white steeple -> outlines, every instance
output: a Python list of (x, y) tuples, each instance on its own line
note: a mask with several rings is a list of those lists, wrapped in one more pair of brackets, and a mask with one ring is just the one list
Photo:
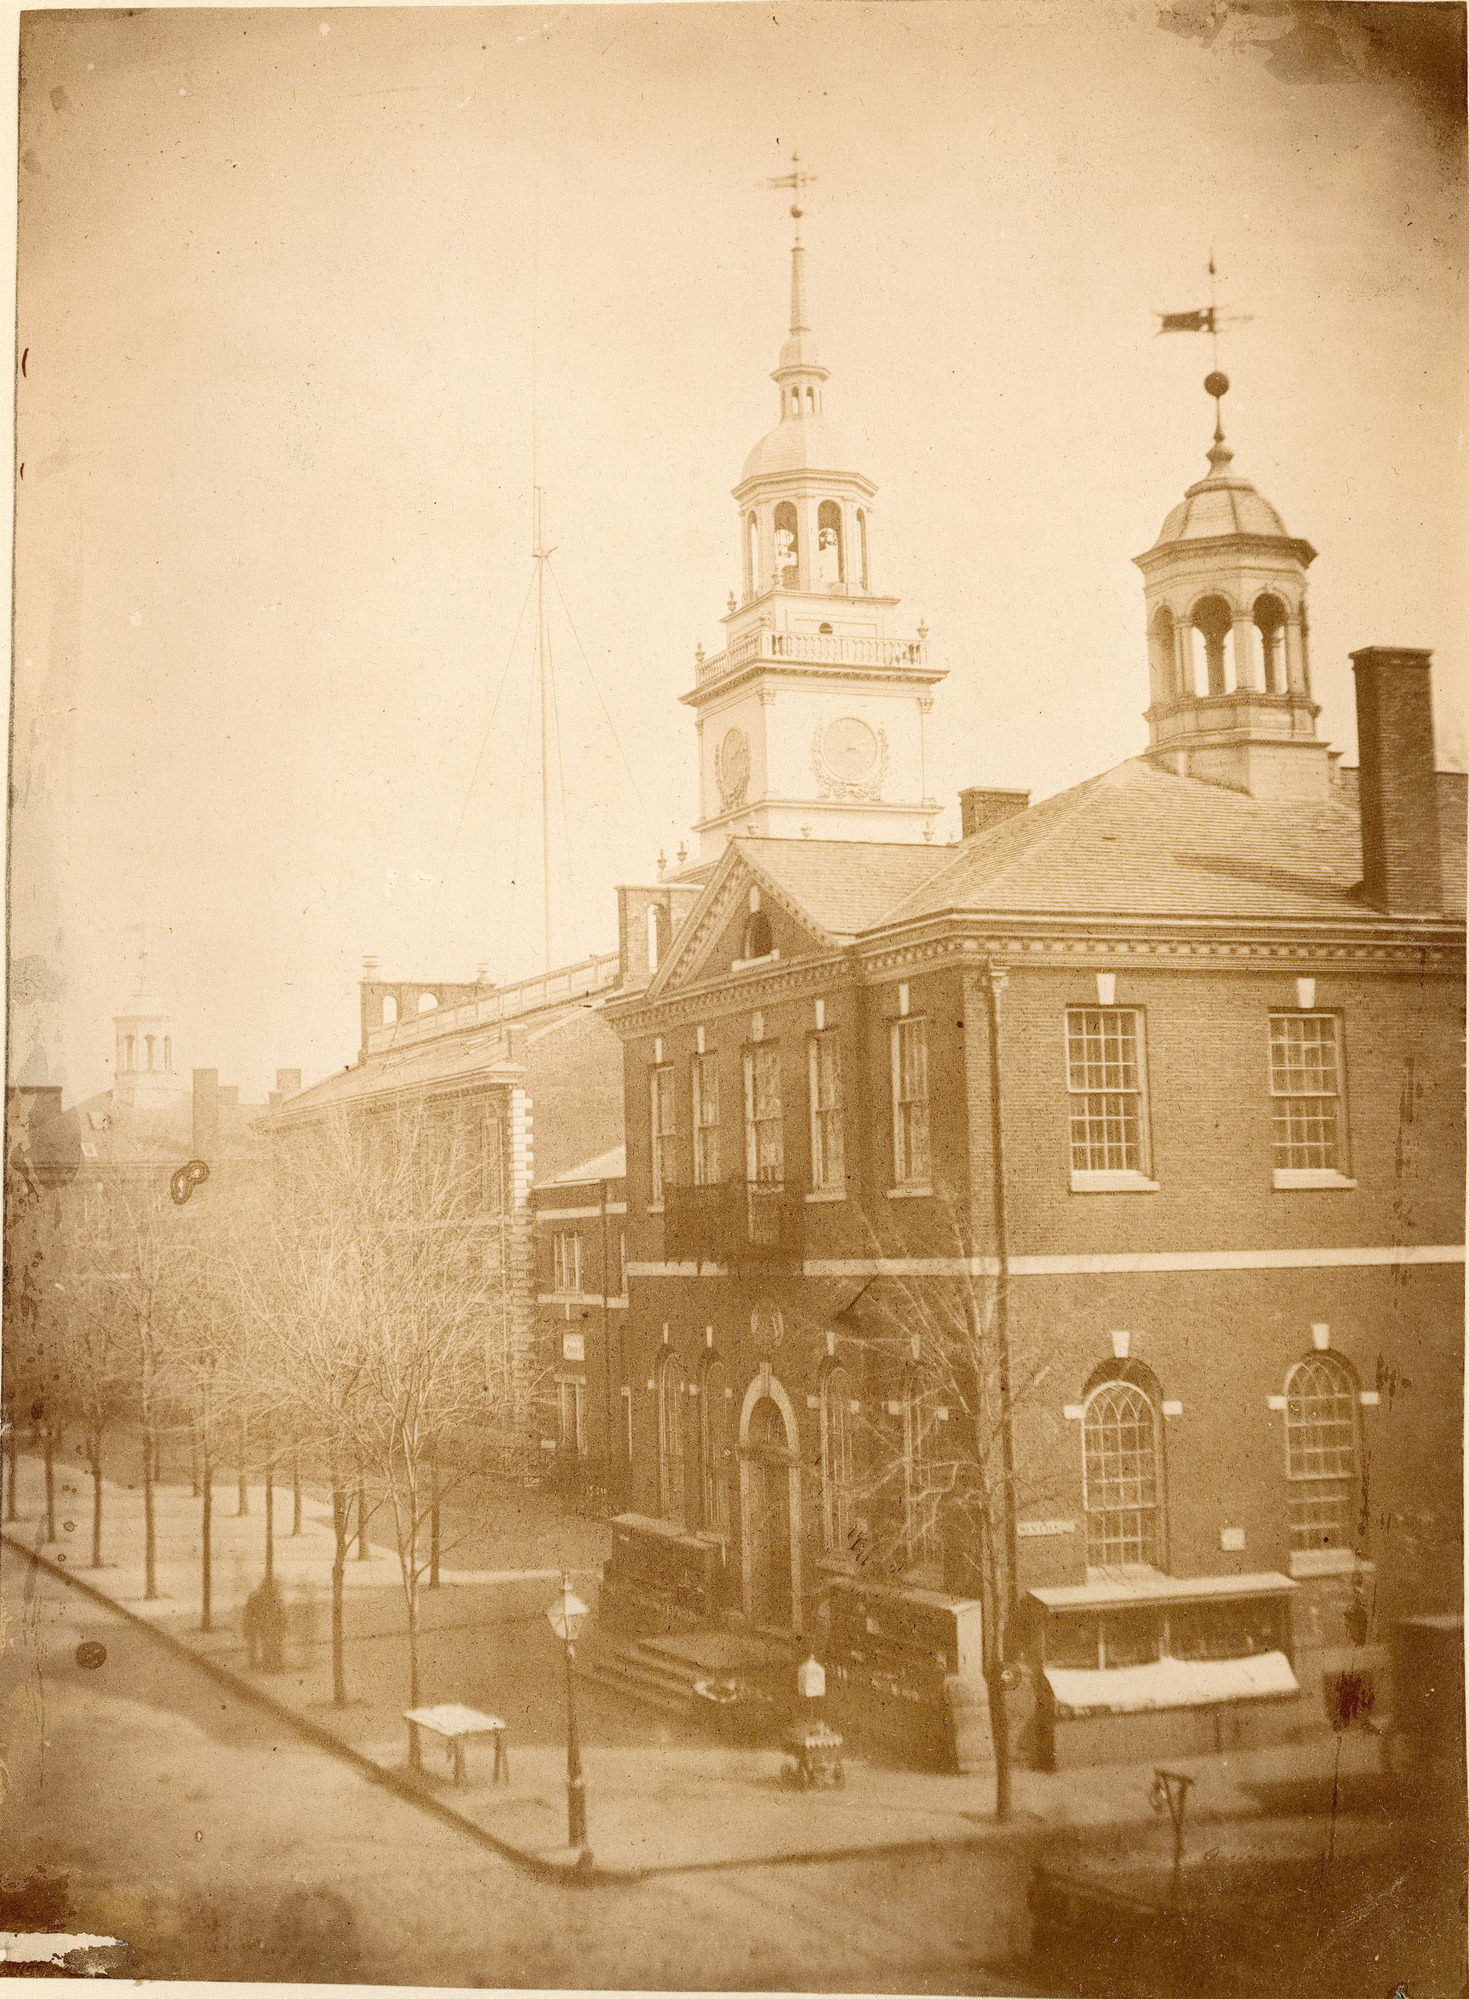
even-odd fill
[(808, 314), (799, 193), (808, 178), (797, 169), (777, 184), (794, 187), (789, 329), (772, 376), (779, 393), (778, 421), (751, 451), (733, 495), (740, 510), (743, 592), (730, 600), (725, 650), (713, 657), (696, 654), (696, 686), (681, 698), (695, 710), (700, 743), (701, 860), (710, 859), (740, 835), (914, 841), (933, 837), (939, 808), (928, 792), (925, 735), (932, 688), (947, 672), (928, 663), (925, 626), (910, 640), (894, 631), (896, 598), (872, 590), (874, 485), (826, 415), (827, 369), (819, 361)]
[(138, 926), (140, 941), (136, 955), (133, 988), (122, 1009), (113, 1016), (115, 1033), (114, 1101), (131, 1109), (165, 1109), (177, 1101), (184, 1084), (174, 1065), (173, 1013), (153, 991), (149, 971), (149, 953), (145, 926)]

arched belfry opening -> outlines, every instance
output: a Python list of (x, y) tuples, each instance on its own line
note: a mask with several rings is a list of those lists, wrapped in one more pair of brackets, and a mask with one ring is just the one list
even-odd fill
[(1152, 704), (1158, 706), (1171, 702), (1190, 690), (1180, 684), (1177, 656), (1177, 636), (1174, 618), (1168, 606), (1163, 604), (1154, 614), (1149, 630), (1150, 676), (1150, 692)]
[(1227, 601), (1218, 595), (1209, 595), (1193, 606), (1190, 624), (1193, 668), (1193, 693), (1204, 696), (1219, 696), (1227, 692), (1233, 676), (1233, 614)]
[(799, 536), (797, 510), (793, 503), (782, 500), (774, 509), (774, 532), (776, 581), (779, 587), (793, 589), (799, 588)]
[(1253, 621), (1260, 640), (1264, 688), (1271, 694), (1287, 693), (1286, 641), (1286, 609), (1279, 597), (1265, 592), (1256, 599), (1253, 609)]
[(835, 500), (822, 500), (818, 512), (818, 580), (828, 588), (839, 588), (845, 581), (845, 555), (843, 541), (842, 509)]

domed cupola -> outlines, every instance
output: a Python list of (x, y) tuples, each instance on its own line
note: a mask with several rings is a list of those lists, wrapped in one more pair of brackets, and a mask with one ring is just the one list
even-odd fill
[(1236, 471), (1223, 433), (1222, 402), (1229, 380), (1216, 370), (1204, 383), (1216, 403), (1216, 425), (1208, 472), (1169, 513), (1152, 548), (1135, 559), (1144, 576), (1150, 660), (1149, 755), (1169, 769), (1266, 798), (1324, 798), (1327, 787), (1326, 746), (1317, 740), (1309, 679), (1306, 571), (1316, 552), (1307, 541), (1291, 536), (1276, 508)]

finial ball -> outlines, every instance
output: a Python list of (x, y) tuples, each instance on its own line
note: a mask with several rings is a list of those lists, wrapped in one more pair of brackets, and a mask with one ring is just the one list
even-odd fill
[(1229, 379), (1222, 371), (1214, 370), (1206, 377), (1203, 385), (1207, 394), (1216, 399), (1223, 396), (1229, 390), (1230, 384)]
[(798, 204), (793, 204), (790, 209), (790, 213), (793, 218), (798, 221), (804, 216), (804, 209)]

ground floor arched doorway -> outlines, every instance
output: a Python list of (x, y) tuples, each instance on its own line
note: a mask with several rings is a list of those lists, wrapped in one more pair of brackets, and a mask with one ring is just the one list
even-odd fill
[(752, 1623), (787, 1630), (800, 1628), (800, 1480), (794, 1412), (779, 1383), (766, 1375), (752, 1383), (742, 1411), (740, 1445), (741, 1518), (741, 1564), (746, 1615)]

